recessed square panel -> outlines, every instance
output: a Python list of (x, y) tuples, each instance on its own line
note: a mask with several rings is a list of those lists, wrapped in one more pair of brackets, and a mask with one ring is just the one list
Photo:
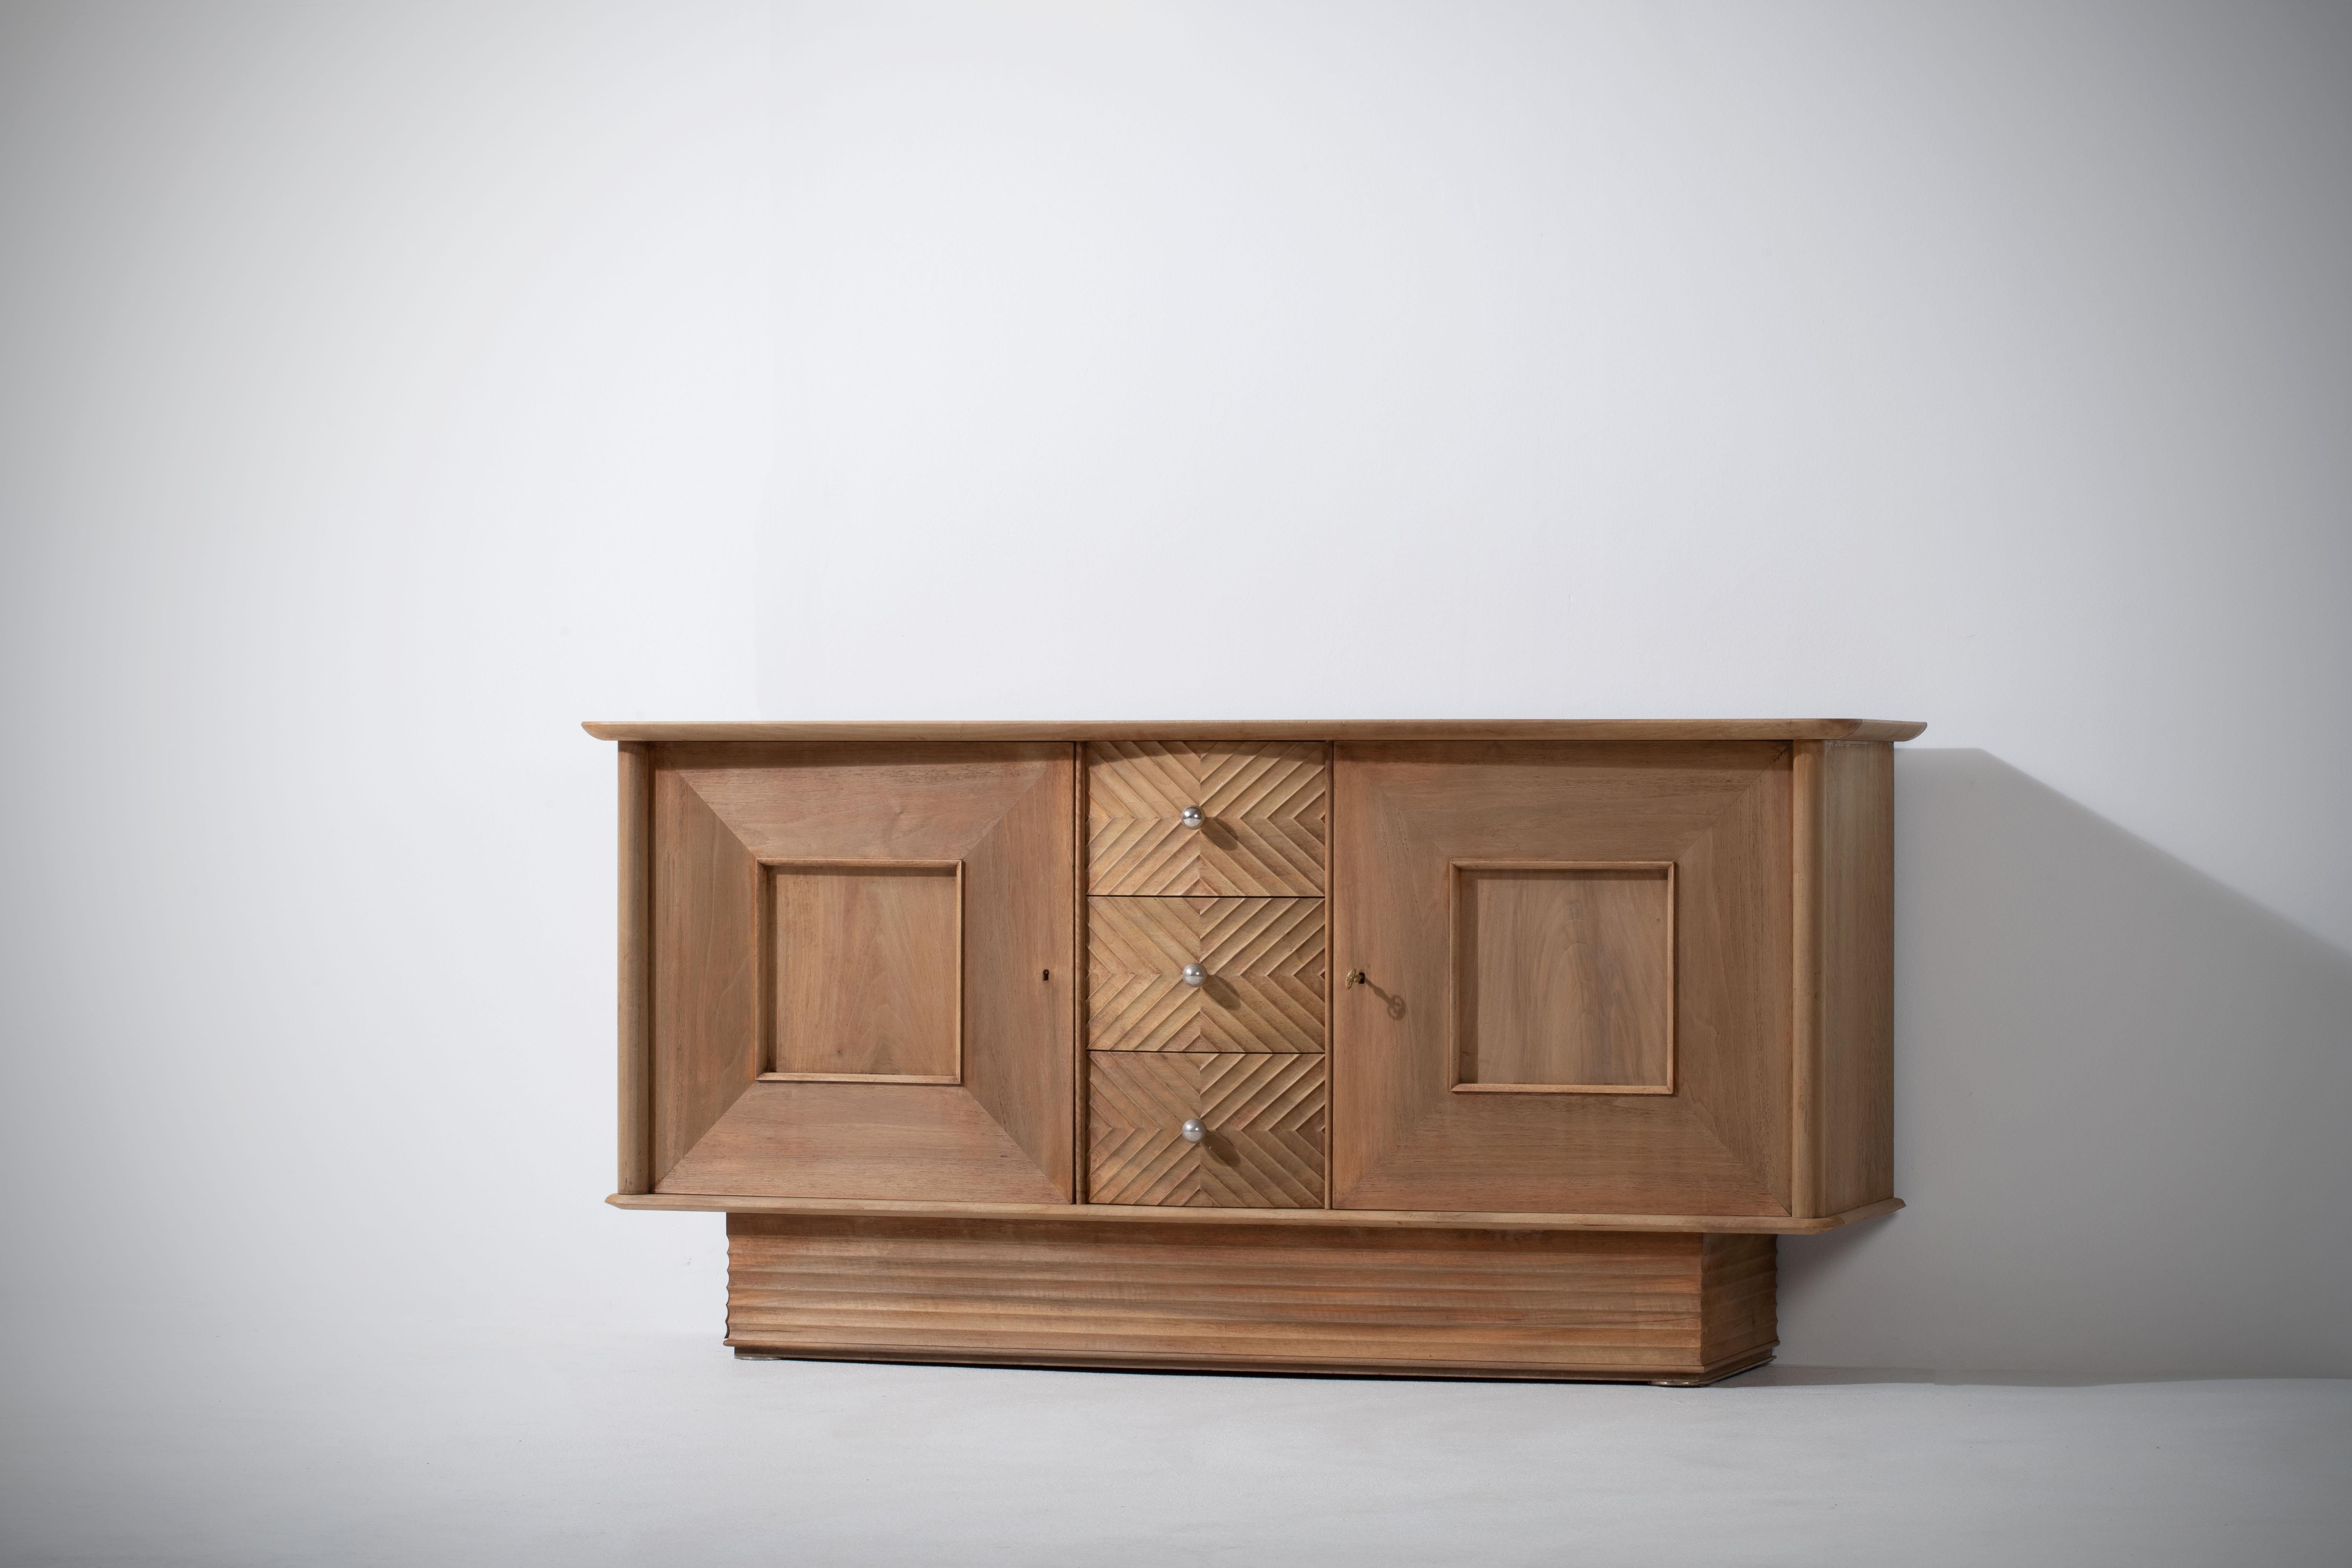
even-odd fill
[(1674, 887), (1671, 863), (1456, 862), (1452, 864), (1452, 1052), (1456, 1092), (1670, 1094), (1674, 1087)]
[(961, 1082), (961, 869), (960, 862), (793, 862), (769, 866), (769, 951), (772, 966), (772, 1058), (767, 1078), (808, 1081), (883, 1081), (946, 1084)]

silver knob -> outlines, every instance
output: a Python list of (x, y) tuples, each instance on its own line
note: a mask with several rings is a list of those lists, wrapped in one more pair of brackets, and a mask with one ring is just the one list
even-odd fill
[(1205, 1140), (1206, 1129), (1201, 1121), (1194, 1119), (1186, 1121), (1182, 1125), (1181, 1130), (1183, 1137), (1188, 1142), (1198, 1143)]
[(1184, 984), (1190, 986), (1198, 987), (1203, 984), (1207, 976), (1204, 968), (1198, 963), (1187, 963), (1182, 969), (1181, 976)]
[(1202, 826), (1204, 820), (1203, 815), (1199, 805), (1185, 805), (1181, 812), (1181, 820), (1185, 826), (1196, 828)]

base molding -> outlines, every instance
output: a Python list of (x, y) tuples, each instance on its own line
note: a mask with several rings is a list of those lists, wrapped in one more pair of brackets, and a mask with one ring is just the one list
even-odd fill
[(1712, 1382), (1768, 1360), (1776, 1341), (1776, 1245), (1770, 1235), (1280, 1226), (1237, 1218), (1225, 1225), (1057, 1222), (730, 1213), (729, 1342), (745, 1359), (817, 1359), (1415, 1377)]

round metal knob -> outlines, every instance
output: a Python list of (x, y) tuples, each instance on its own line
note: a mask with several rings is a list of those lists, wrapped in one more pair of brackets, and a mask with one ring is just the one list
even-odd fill
[(1198, 828), (1202, 826), (1204, 819), (1203, 814), (1198, 805), (1185, 805), (1181, 812), (1181, 819), (1183, 825), (1189, 827)]
[(1183, 1137), (1188, 1142), (1199, 1143), (1205, 1139), (1206, 1130), (1202, 1122), (1196, 1119), (1185, 1121), (1181, 1129)]
[(1204, 969), (1200, 963), (1194, 963), (1184, 966), (1181, 976), (1184, 984), (1189, 986), (1197, 987), (1203, 984), (1207, 976)]

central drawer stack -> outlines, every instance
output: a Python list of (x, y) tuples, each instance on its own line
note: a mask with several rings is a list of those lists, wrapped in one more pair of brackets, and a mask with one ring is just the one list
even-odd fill
[(1320, 743), (1112, 742), (1088, 744), (1087, 1017), (1088, 1200), (1098, 1204), (1241, 1207), (1321, 1207), (1325, 1201), (1327, 964), (1324, 890), (1328, 826), (1327, 748)]

